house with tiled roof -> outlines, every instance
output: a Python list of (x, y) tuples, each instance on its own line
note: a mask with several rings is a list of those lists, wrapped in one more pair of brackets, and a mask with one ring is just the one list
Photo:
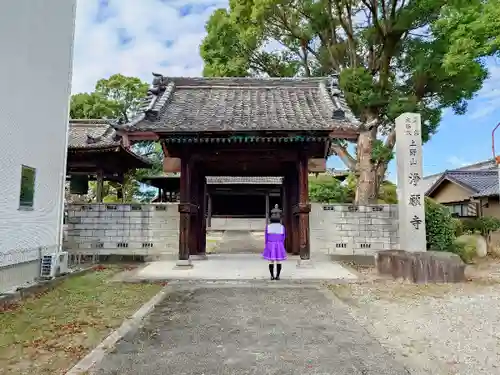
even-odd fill
[[(426, 196), (430, 197), (442, 204), (449, 207), (454, 216), (460, 218), (470, 218), (486, 216), (500, 218), (499, 183), (499, 173), (498, 168), (492, 159), (484, 162), (479, 163), (454, 170), (449, 170), (442, 173), (426, 191)], [(492, 243), (496, 246), (500, 246), (500, 232), (492, 233)]]
[[(461, 171), (482, 170), (487, 170), (496, 169), (497, 167), (493, 159), (488, 159), (488, 160), (466, 165), (459, 168), (453, 169), (453, 171)], [(430, 175), (425, 176), (422, 181), (423, 186), (425, 191), (428, 191), (434, 184), (436, 182), (441, 178), (446, 171)]]

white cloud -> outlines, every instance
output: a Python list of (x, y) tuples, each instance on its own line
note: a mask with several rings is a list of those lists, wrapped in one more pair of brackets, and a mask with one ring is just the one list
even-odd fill
[[(228, 0), (78, 0), (75, 39), (73, 83), (72, 93), (92, 91), (97, 80), (118, 73), (139, 77), (148, 83), (152, 80), (151, 73), (156, 72), (172, 76), (201, 76), (203, 65), (199, 52), (199, 46), (205, 34), (204, 26), (210, 15), (215, 9), (228, 6)], [(478, 94), (479, 100), (475, 108), (471, 108), (469, 118), (474, 119), (483, 118), (500, 108), (500, 65), (495, 59), (489, 59), (490, 77)], [(130, 44), (124, 47), (119, 44), (119, 36), (124, 31), (132, 40)], [(268, 51), (275, 51), (283, 48), (278, 42), (272, 41), (264, 49)], [(185, 6), (191, 6), (193, 12), (183, 17), (180, 11)], [(108, 3), (104, 17), (99, 12), (99, 3)], [(101, 22), (95, 23), (99, 16)]]
[(468, 116), (469, 119), (479, 119), (484, 118), (496, 111), (500, 109), (500, 61), (492, 58), (488, 59), (489, 77), (485, 82), (481, 90), (477, 94), (478, 100)]
[[(118, 73), (130, 76), (136, 76), (147, 82), (152, 81), (151, 73), (156, 72), (172, 76), (201, 76), (203, 64), (199, 54), (199, 46), (205, 34), (204, 26), (210, 15), (216, 8), (227, 7), (227, 0), (191, 0), (187, 1), (171, 0), (167, 1), (155, 0), (107, 0), (108, 6), (104, 15), (100, 13), (99, 4), (106, 1), (88, 0), (78, 0), (75, 39), (73, 83), (72, 93), (92, 91), (97, 80)], [(119, 33), (125, 33), (132, 41), (124, 47), (119, 44)], [(189, 5), (195, 11), (183, 17), (180, 10)], [(96, 22), (99, 16), (101, 22)]]
[(453, 168), (457, 168), (465, 166), (472, 164), (473, 163), (462, 158), (456, 156), (452, 156), (447, 159), (448, 164), (450, 164)]

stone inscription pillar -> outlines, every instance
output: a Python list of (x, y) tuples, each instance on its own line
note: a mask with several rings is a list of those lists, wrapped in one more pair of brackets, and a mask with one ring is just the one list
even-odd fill
[(425, 208), (424, 205), (424, 194), (422, 182), (423, 177), (422, 154), (421, 127), (421, 119), (420, 114), (414, 113), (405, 113), (396, 118), (396, 146), (397, 176), (399, 193), (398, 214), (400, 245), (401, 250), (413, 252), (426, 250)]

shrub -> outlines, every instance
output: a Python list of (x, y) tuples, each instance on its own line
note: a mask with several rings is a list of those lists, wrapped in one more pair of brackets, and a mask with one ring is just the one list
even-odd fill
[(496, 231), (500, 229), (500, 219), (493, 217), (486, 216), (472, 219), (465, 219), (462, 224), (464, 232), (469, 234), (480, 233), (482, 236), (487, 237), (492, 233), (490, 232)]
[(464, 233), (471, 234), (480, 234), (486, 240), (487, 248), (487, 252), (491, 253), (492, 249), (491, 238), (491, 233), (500, 229), (500, 219), (493, 217), (486, 216), (472, 219), (465, 219), (462, 224)]
[(455, 237), (459, 237), (466, 233), (462, 220), (456, 218), (452, 218), (454, 225), (455, 231), (454, 229)]
[(476, 239), (472, 236), (466, 235), (456, 239), (451, 250), (454, 253), (460, 256), (465, 263), (471, 263), (473, 259), (477, 254), (477, 243)]
[(329, 176), (321, 178), (309, 178), (309, 197), (312, 202), (327, 203), (344, 203), (348, 202), (347, 191), (345, 187), (336, 179)]
[(455, 233), (457, 229), (456, 221), (452, 217), (450, 211), (444, 206), (427, 197), (425, 199), (425, 212), (426, 226), (427, 246), (430, 250), (458, 252), (457, 247), (453, 245), (456, 238)]

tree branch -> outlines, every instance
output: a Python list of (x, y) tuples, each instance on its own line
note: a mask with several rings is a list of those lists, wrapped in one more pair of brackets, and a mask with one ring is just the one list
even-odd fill
[(376, 4), (374, 4), (370, 3), (370, 0), (362, 0), (362, 3), (367, 7), (370, 12), (373, 26), (375, 27), (378, 32), (380, 37), (383, 38), (385, 34), (383, 29), (380, 24), (378, 16), (378, 10)]
[(348, 54), (350, 55), (351, 61), (351, 66), (357, 66), (356, 49), (356, 42), (354, 36), (353, 29), (348, 25), (352, 25), (352, 19), (345, 20), (344, 15), (344, 10), (340, 3), (345, 6), (348, 16), (349, 16), (351, 12), (349, 4), (343, 0), (335, 0), (334, 3), (338, 14), (338, 18), (339, 22), (343, 29), (346, 34), (349, 48)]
[(331, 144), (331, 149), (343, 162), (351, 171), (356, 171), (356, 159), (351, 156), (345, 147), (341, 145), (336, 141), (334, 140)]
[(306, 44), (307, 43), (306, 41), (302, 41), (301, 45), (302, 53), (301, 57), (305, 72), (306, 77), (310, 77), (311, 75), (310, 66), (309, 68), (308, 61), (308, 52)]

